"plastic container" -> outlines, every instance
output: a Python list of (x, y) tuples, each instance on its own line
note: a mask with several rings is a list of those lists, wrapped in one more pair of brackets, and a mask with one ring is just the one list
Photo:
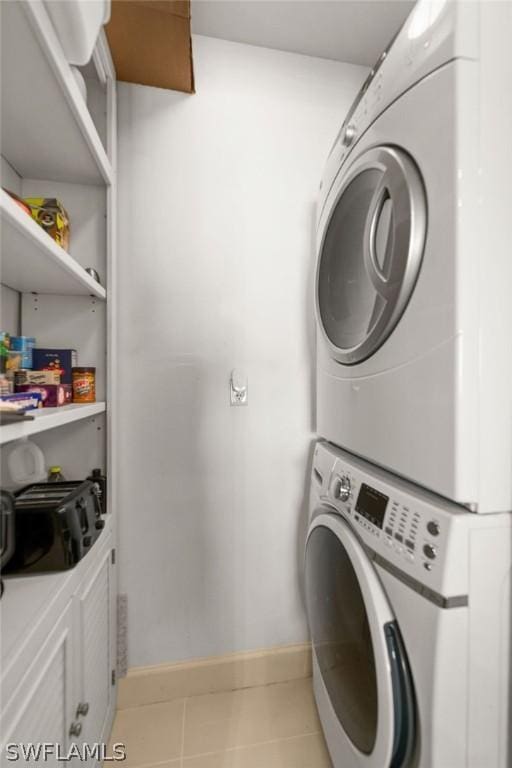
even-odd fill
[(14, 483), (18, 485), (23, 485), (44, 480), (46, 475), (44, 455), (40, 448), (34, 443), (28, 440), (24, 439), (15, 443), (7, 455), (7, 463), (10, 475)]
[(62, 47), (65, 57), (70, 64), (82, 66), (89, 62), (102, 26), (107, 23), (110, 17), (110, 0), (52, 0), (45, 0), (45, 5)]
[(72, 377), (73, 403), (92, 403), (96, 401), (95, 384), (95, 379), (96, 371), (95, 367), (72, 367)]
[(48, 477), (47, 478), (48, 482), (63, 482), (67, 479), (62, 475), (61, 467), (56, 465), (49, 467)]

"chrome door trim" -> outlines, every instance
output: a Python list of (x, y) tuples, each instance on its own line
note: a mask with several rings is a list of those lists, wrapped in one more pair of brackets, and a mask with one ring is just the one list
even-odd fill
[[(427, 228), (427, 199), (420, 173), (410, 156), (403, 150), (390, 146), (376, 146), (365, 151), (351, 163), (345, 173), (340, 173), (339, 186), (332, 201), (324, 209), (319, 224), (319, 240), (315, 284), (315, 306), (317, 322), (332, 357), (342, 364), (353, 365), (363, 361), (375, 353), (391, 334), (404, 312), (413, 292), (422, 262)], [(364, 341), (352, 348), (340, 349), (330, 339), (323, 325), (319, 299), (319, 279), (324, 245), (331, 221), (340, 200), (351, 182), (365, 170), (379, 170), (382, 174), (381, 181), (376, 189), (367, 215), (364, 238), (364, 259), (369, 277), (376, 291), (385, 301), (385, 308)], [(393, 227), (391, 248), (405, 254), (401, 260), (390, 258), (388, 275), (379, 267), (375, 252), (375, 233), (386, 190), (393, 203), (393, 216), (401, 221), (401, 227)]]

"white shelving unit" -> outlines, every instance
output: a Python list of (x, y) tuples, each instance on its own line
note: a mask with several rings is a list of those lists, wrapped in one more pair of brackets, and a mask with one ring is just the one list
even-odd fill
[[(101, 33), (90, 65), (81, 69), (88, 85), (86, 102), (75, 80), (42, 0), (0, 0), (0, 76), (1, 80), (0, 131), (2, 185), (20, 197), (56, 197), (62, 202), (70, 217), (70, 253), (65, 252), (4, 191), (0, 189), (0, 279), (2, 296), (8, 296), (9, 311), (2, 311), (2, 331), (36, 337), (36, 346), (78, 350), (78, 365), (95, 365), (97, 402), (30, 411), (35, 419), (0, 426), (2, 453), (2, 487), (15, 491), (8, 472), (8, 455), (15, 441), (30, 437), (44, 453), (46, 465), (61, 464), (66, 479), (83, 479), (97, 466), (106, 470), (108, 484), (106, 525), (86, 556), (67, 572), (6, 576), (2, 605), (3, 616), (0, 647), (0, 685), (4, 693), (0, 729), (20, 742), (32, 737), (37, 723), (42, 722), (48, 702), (47, 690), (54, 691), (52, 718), (56, 726), (53, 740), (68, 739), (78, 701), (90, 701), (90, 714), (83, 722), (85, 742), (108, 742), (116, 696), (116, 567), (116, 463), (114, 458), (116, 349), (116, 96), (115, 73), (105, 35)], [(85, 272), (84, 266), (91, 266), (100, 272), (101, 285)], [(67, 687), (62, 695), (62, 679)]]
[(0, 213), (2, 264), (1, 278), (3, 283), (11, 288), (20, 292), (42, 293), (49, 294), (90, 295), (105, 300), (107, 291), (96, 281), (37, 224), (9, 195), (0, 189)]
[[(66, 198), (62, 191), (74, 185), (72, 199), (76, 205), (76, 196), (91, 200), (89, 190), (105, 190), (103, 204), (94, 215), (98, 222), (105, 221), (102, 273), (111, 285), (114, 279), (115, 245), (115, 72), (103, 32), (93, 53), (93, 63), (85, 74), (96, 71), (99, 76), (94, 88), (96, 119), (98, 106), (98, 88), (104, 88), (104, 114), (101, 119), (105, 135), (101, 136), (68, 64), (42, 0), (18, 0), (14, 2), (0, 2), (1, 49), (1, 100), (0, 119), (1, 153), (22, 185), (11, 190), (22, 196), (37, 183), (45, 189), (45, 195)], [(49, 301), (39, 300), (37, 316), (27, 315), (27, 301), (20, 303), (21, 328), (17, 332), (35, 335), (40, 346), (91, 348), (90, 340), (105, 321), (105, 314), (95, 309), (94, 301), (107, 302), (107, 289), (91, 277), (73, 255), (76, 219), (71, 221), (72, 253), (65, 252), (17, 204), (7, 193), (0, 189), (0, 282), (23, 296), (46, 294)], [(100, 403), (42, 410), (32, 421), (0, 426), (0, 444), (46, 431), (107, 412), (110, 428), (113, 416), (107, 409), (107, 393), (102, 386)], [(91, 298), (91, 321), (82, 324), (84, 305), (76, 303), (76, 315), (69, 302), (58, 297), (75, 297)], [(108, 321), (104, 329), (110, 354), (114, 347), (110, 342), (115, 322), (112, 303), (107, 309)], [(111, 390), (114, 374), (114, 353), (100, 366), (112, 374), (108, 384)], [(83, 230), (91, 230), (90, 202), (84, 215)], [(93, 248), (97, 245), (101, 224), (96, 224), (96, 233), (89, 242)], [(112, 473), (112, 460), (107, 449), (106, 463)], [(72, 330), (72, 338), (64, 340), (66, 329)], [(90, 360), (79, 358), (78, 364), (90, 364)], [(85, 260), (96, 264), (102, 256)], [(92, 331), (91, 322), (96, 322), (96, 331)], [(85, 337), (80, 340), (80, 327)]]
[(89, 404), (72, 404), (65, 406), (41, 409), (27, 412), (34, 416), (34, 420), (22, 421), (17, 423), (5, 424), (0, 428), (0, 445), (33, 435), (84, 419), (93, 417), (104, 412), (106, 408), (106, 402), (97, 402)]
[(113, 173), (112, 166), (55, 33), (41, 0), (19, 0), (19, 2), (1, 2), (1, 56), (2, 78), (1, 119), (2, 153), (22, 177), (92, 184), (111, 184)]

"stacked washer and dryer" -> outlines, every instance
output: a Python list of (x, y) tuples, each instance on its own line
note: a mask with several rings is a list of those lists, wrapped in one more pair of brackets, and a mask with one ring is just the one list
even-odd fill
[(305, 564), (307, 608), (312, 639), (315, 696), (334, 768), (510, 768), (512, 764), (512, 189), (512, 3), (420, 1), (363, 86), (330, 153), (320, 189), (317, 225), (317, 427), (320, 439), (314, 453)]

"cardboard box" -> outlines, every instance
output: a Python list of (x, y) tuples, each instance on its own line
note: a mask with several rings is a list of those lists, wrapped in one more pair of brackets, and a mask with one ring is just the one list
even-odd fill
[(77, 352), (73, 349), (63, 349), (33, 348), (33, 370), (48, 370), (60, 372), (60, 380), (62, 384), (72, 385), (72, 368), (77, 366)]
[(29, 393), (26, 392), (22, 393), (18, 393), (0, 396), (0, 403), (9, 403), (16, 406), (20, 409), (25, 411), (32, 410), (42, 407), (42, 394), (38, 392), (33, 392)]
[(191, 93), (195, 92), (190, 25), (190, 0), (113, 0), (110, 21), (106, 28), (107, 37), (112, 54), (118, 80)]
[(72, 389), (70, 385), (62, 384), (57, 385), (22, 385), (17, 388), (18, 393), (40, 393), (43, 407), (56, 407), (69, 404), (72, 400)]
[(29, 384), (32, 385), (57, 385), (61, 383), (60, 378), (60, 371), (54, 370), (34, 370), (23, 369), (15, 371), (14, 378), (15, 387)]

